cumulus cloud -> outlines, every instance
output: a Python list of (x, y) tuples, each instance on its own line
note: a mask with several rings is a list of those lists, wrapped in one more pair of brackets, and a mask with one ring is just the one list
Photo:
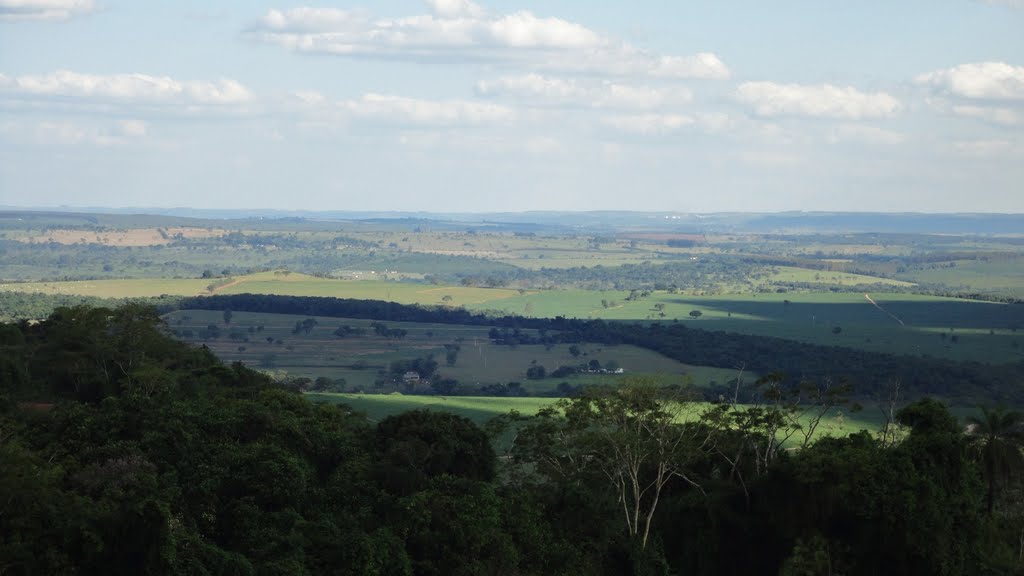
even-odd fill
[(119, 122), (119, 128), (121, 133), (126, 136), (135, 137), (145, 136), (147, 132), (147, 126), (146, 122), (139, 120), (124, 120)]
[(436, 14), (440, 16), (448, 18), (469, 17), (477, 18), (482, 17), (484, 13), (483, 9), (474, 3), (467, 0), (426, 0)]
[(514, 118), (513, 109), (494, 104), (462, 100), (427, 100), (391, 95), (368, 93), (358, 99), (346, 100), (337, 103), (338, 108), (352, 117), (381, 120), (406, 124), (436, 126), (455, 125), (476, 125), (508, 122)]
[(477, 93), (487, 97), (510, 98), (532, 105), (545, 106), (578, 106), (596, 108), (649, 110), (669, 105), (689, 103), (693, 97), (689, 90), (681, 87), (665, 88), (632, 85), (614, 82), (555, 78), (534, 73), (523, 75), (502, 77), (495, 80), (480, 81), (477, 85)]
[(885, 92), (868, 93), (862, 92), (852, 87), (839, 87), (828, 84), (816, 85), (780, 84), (769, 82), (748, 82), (740, 85), (735, 92), (736, 99), (751, 107), (756, 114), (769, 117), (780, 116), (801, 116), (853, 120), (857, 119), (889, 117), (895, 115), (901, 108), (900, 101)]
[(65, 20), (73, 17), (90, 13), (96, 11), (96, 6), (94, 0), (0, 0), (0, 20)]
[(644, 114), (640, 115), (621, 115), (604, 118), (602, 122), (611, 127), (621, 131), (636, 134), (646, 135), (671, 133), (688, 126), (694, 123), (694, 119), (690, 116), (674, 114)]
[(239, 104), (251, 100), (252, 95), (246, 87), (234, 80), (222, 79), (215, 81), (179, 81), (166, 76), (159, 77), (142, 74), (91, 75), (62, 70), (47, 75), (10, 77), (0, 75), (0, 93), (28, 97), (44, 97), (127, 102), (179, 102), (203, 104)]
[(872, 126), (853, 124), (844, 124), (835, 128), (830, 135), (830, 141), (834, 143), (849, 141), (857, 141), (872, 144), (878, 144), (895, 145), (903, 142), (907, 139), (903, 134), (896, 132)]
[(1005, 154), (1014, 150), (1014, 143), (1008, 140), (995, 139), (991, 140), (970, 140), (954, 142), (952, 146), (953, 151), (959, 155), (964, 156), (977, 158), (988, 159), (995, 155)]
[(303, 7), (286, 10), (270, 10), (249, 33), (255, 39), (296, 51), (367, 57), (400, 58), (417, 61), (428, 59), (478, 59), (491, 62), (518, 63), (535, 68), (580, 71), (613, 75), (642, 75), (667, 78), (728, 78), (729, 70), (715, 54), (703, 53), (690, 56), (661, 55), (642, 50), (577, 23), (554, 17), (541, 17), (525, 10), (506, 14), (491, 14), (468, 0), (430, 0), (433, 13), (397, 18), (375, 18), (365, 11)]
[(1011, 65), (1003, 62), (981, 62), (964, 64), (919, 75), (914, 82), (929, 87), (937, 94), (972, 100), (1019, 101), (1024, 101), (1024, 67)]
[(95, 125), (69, 121), (44, 120), (33, 124), (23, 125), (13, 132), (15, 136), (37, 144), (69, 146), (83, 145), (105, 147), (137, 143), (141, 137), (146, 136), (146, 123), (136, 120), (127, 120), (119, 122), (112, 126)]
[(996, 124), (1004, 126), (1024, 126), (1024, 111), (1003, 107), (991, 107), (967, 105), (954, 105), (949, 109), (955, 115), (979, 119), (992, 124)]

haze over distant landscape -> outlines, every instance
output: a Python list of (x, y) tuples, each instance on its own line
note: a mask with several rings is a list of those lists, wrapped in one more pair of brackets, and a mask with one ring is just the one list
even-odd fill
[(203, 2), (0, 0), (0, 206), (111, 206), (470, 212), (537, 210), (657, 210), (687, 212), (808, 210), (845, 211), (1024, 212), (1024, 40), (1024, 4), (1018, 1), (792, 2), (635, 2), (407, 0), (333, 2), (310, 6), (288, 0)]

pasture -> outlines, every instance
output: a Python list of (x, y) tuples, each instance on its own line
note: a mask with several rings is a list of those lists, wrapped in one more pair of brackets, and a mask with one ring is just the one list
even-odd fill
[[(344, 378), (347, 390), (371, 390), (393, 386), (388, 369), (392, 362), (431, 356), (438, 362), (440, 375), (470, 386), (519, 382), (529, 393), (551, 393), (560, 382), (566, 381), (573, 385), (612, 383), (622, 376), (653, 375), (669, 383), (691, 382), (696, 385), (721, 384), (736, 376), (732, 370), (683, 364), (652, 351), (632, 346), (611, 346), (580, 344), (573, 355), (568, 344), (549, 347), (538, 345), (505, 346), (492, 344), (488, 337), (489, 328), (443, 324), (387, 322), (387, 328), (406, 330), (406, 335), (398, 340), (376, 334), (369, 320), (318, 317), (309, 331), (295, 332), (296, 325), (309, 317), (303, 316), (240, 312), (233, 313), (230, 324), (225, 324), (222, 312), (192, 310), (169, 313), (165, 318), (168, 328), (185, 341), (204, 344), (227, 362), (239, 361), (279, 377)], [(549, 374), (561, 366), (577, 366), (596, 361), (599, 365), (623, 368), (623, 374), (585, 373), (556, 378), (528, 379), (526, 373), (532, 366), (543, 366)], [(453, 365), (448, 365), (445, 345), (459, 346)], [(334, 334), (341, 326), (348, 326), (352, 332), (343, 338)], [(211, 325), (215, 326), (219, 337), (208, 338)]]
[(53, 295), (69, 295), (90, 296), (104, 298), (134, 298), (157, 297), (162, 295), (187, 296), (208, 293), (207, 287), (211, 284), (211, 279), (183, 278), (171, 279), (124, 279), (47, 282), (11, 282), (0, 284), (0, 291), (34, 293)]
[(316, 277), (302, 274), (278, 271), (211, 279), (183, 278), (157, 279), (148, 278), (52, 282), (11, 282), (0, 284), (0, 291), (91, 296), (109, 298), (131, 298), (167, 295), (189, 296), (211, 294), (271, 294), (384, 300), (407, 304), (485, 307), (490, 303), (521, 294), (518, 290), (456, 286), (441, 286), (373, 280), (342, 280)]
[(881, 352), (939, 357), (955, 360), (997, 363), (1013, 362), (1024, 358), (1024, 305), (995, 303), (909, 294), (888, 293), (870, 294), (877, 307), (863, 293), (754, 293), (695, 296), (658, 291), (634, 300), (627, 300), (629, 292), (564, 290), (514, 296), (489, 305), (499, 312), (542, 317), (558, 315), (591, 319), (678, 322), (697, 328), (728, 331), (783, 338), (830, 346), (842, 346)]
[(915, 285), (911, 282), (837, 271), (816, 270), (787, 266), (772, 267), (765, 284), (772, 282), (795, 282), (816, 284), (820, 283), (847, 286), (867, 285), (876, 284), (905, 287), (910, 287)]
[(166, 245), (177, 240), (209, 238), (219, 237), (227, 233), (225, 230), (189, 227), (169, 227), (167, 228), (139, 228), (115, 230), (52, 229), (35, 232), (26, 232), (14, 236), (15, 240), (36, 244), (47, 243), (70, 244), (95, 244), (116, 247), (132, 247)]

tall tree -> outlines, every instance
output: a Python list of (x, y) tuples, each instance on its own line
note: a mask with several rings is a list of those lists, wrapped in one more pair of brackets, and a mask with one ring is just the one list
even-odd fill
[(1021, 452), (1024, 441), (1024, 413), (1016, 411), (1009, 411), (1004, 407), (998, 407), (991, 410), (983, 406), (981, 416), (971, 416), (967, 418), (969, 435), (974, 439), (974, 445), (977, 449), (986, 485), (987, 513), (992, 514), (998, 490), (1014, 473), (1024, 469), (1024, 457)]
[(635, 378), (617, 388), (595, 388), (577, 397), (560, 401), (555, 408), (543, 410), (519, 432), (513, 454), (548, 475), (571, 481), (596, 476), (607, 481), (606, 487), (614, 495), (621, 510), (629, 536), (637, 539), (641, 549), (646, 549), (653, 519), (665, 487), (677, 478), (704, 492), (692, 472), (693, 463), (702, 458), (714, 440), (709, 428), (694, 422), (700, 406), (677, 389), (660, 386), (642, 379)]

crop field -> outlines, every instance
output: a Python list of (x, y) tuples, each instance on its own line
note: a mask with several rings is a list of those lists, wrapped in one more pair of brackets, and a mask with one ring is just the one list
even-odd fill
[[(621, 376), (655, 375), (667, 383), (691, 382), (696, 385), (721, 384), (736, 376), (733, 370), (682, 364), (652, 351), (632, 346), (579, 345), (575, 357), (566, 344), (549, 348), (539, 345), (504, 346), (492, 344), (488, 338), (488, 328), (442, 324), (387, 322), (387, 328), (407, 330), (403, 339), (389, 339), (375, 334), (369, 320), (318, 317), (310, 331), (293, 332), (296, 324), (306, 320), (306, 316), (234, 312), (230, 324), (225, 324), (222, 312), (187, 310), (170, 313), (165, 317), (168, 327), (184, 340), (204, 344), (225, 361), (239, 361), (281, 377), (344, 378), (348, 389), (372, 390), (380, 379), (391, 379), (386, 372), (391, 362), (433, 355), (439, 364), (438, 373), (464, 384), (494, 384), (517, 381), (530, 393), (550, 393), (562, 380), (574, 385), (616, 382)], [(527, 380), (525, 371), (532, 366), (541, 365), (550, 373), (560, 366), (576, 366), (592, 362), (623, 368), (623, 374), (585, 373), (558, 378)], [(455, 364), (447, 366), (445, 344), (459, 346)], [(333, 334), (341, 325), (365, 332), (340, 338)], [(212, 324), (220, 334), (218, 338), (202, 338)], [(746, 378), (757, 378), (748, 372)]]

